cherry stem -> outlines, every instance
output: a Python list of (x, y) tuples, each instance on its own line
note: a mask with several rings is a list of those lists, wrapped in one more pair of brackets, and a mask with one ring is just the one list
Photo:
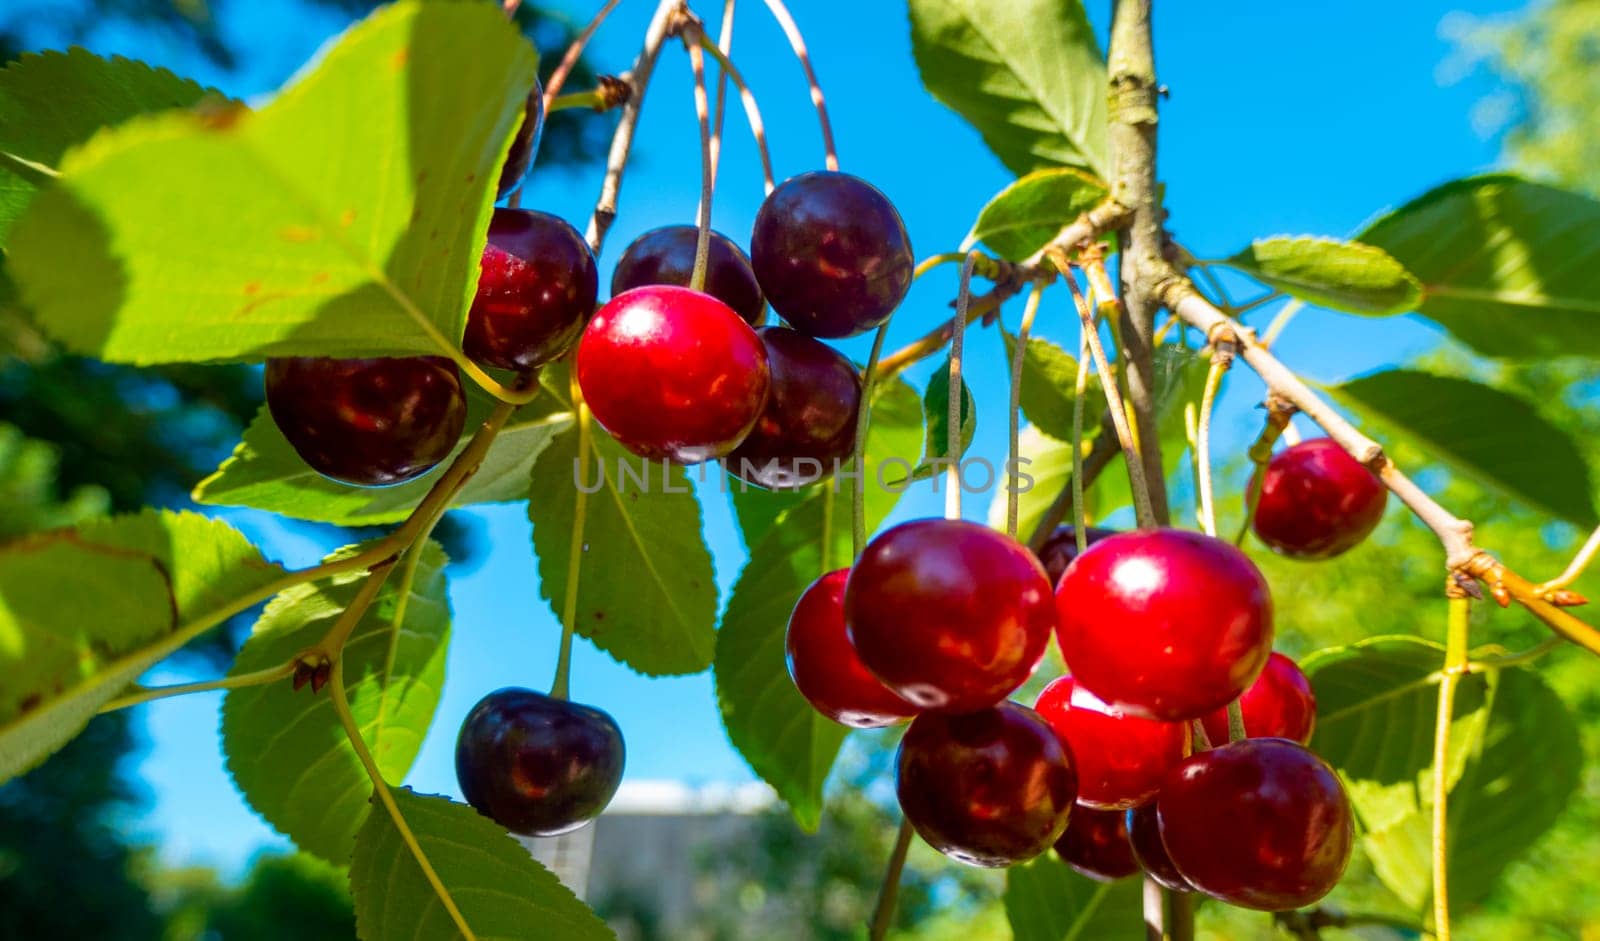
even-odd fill
[(1448, 611), (1445, 662), (1440, 681), (1432, 766), (1432, 847), (1434, 935), (1437, 941), (1450, 941), (1451, 934), (1448, 898), (1448, 764), (1454, 693), (1467, 664), (1470, 615), (1470, 600), (1452, 577), (1447, 583)]
[(1079, 555), (1087, 550), (1087, 510), (1085, 498), (1083, 439), (1083, 423), (1091, 357), (1087, 342), (1087, 333), (1080, 330), (1079, 357), (1074, 389), (1072, 440), (1072, 478), (1070, 483), (1075, 543)]
[[(769, 194), (775, 187), (774, 173), (764, 124), (757, 101), (729, 56), (709, 39), (699, 27), (690, 27), (687, 31), (703, 50), (717, 60), (720, 68), (720, 81), (731, 80), (740, 95), (752, 136), (757, 146), (762, 168), (765, 192)], [(713, 138), (712, 177), (715, 182), (721, 147), (722, 95), (723, 89), (719, 87), (716, 130)]]
[(1193, 742), (1195, 751), (1203, 751), (1212, 749), (1212, 744), (1201, 720), (1195, 719), (1190, 722)]
[[(588, 43), (600, 26), (617, 6), (621, 0), (608, 0), (604, 4), (568, 47), (556, 68), (549, 76), (543, 91), (544, 109), (547, 114), (558, 109), (555, 105), (561, 90), (580, 58)], [(515, 5), (521, 0), (507, 0), (508, 13), (514, 15)]]
[(767, 6), (785, 34), (804, 71), (809, 87), (812, 101), (818, 115), (824, 145), (826, 170), (838, 172), (839, 165), (834, 138), (824, 96), (812, 65), (802, 33), (782, 0), (765, 0)]
[(949, 378), (947, 392), (947, 453), (945, 515), (950, 520), (961, 519), (962, 506), (960, 458), (962, 454), (962, 415), (965, 396), (962, 375), (965, 325), (971, 298), (970, 284), (977, 253), (969, 252), (961, 271), (957, 300), (957, 314), (955, 318), (949, 358)]
[(131, 692), (110, 701), (97, 710), (102, 714), (161, 699), (195, 693), (244, 688), (269, 684), (289, 678), (297, 670), (297, 661), (293, 660), (267, 669), (205, 681), (157, 687), (133, 686)]
[(1541, 597), (1546, 597), (1556, 591), (1567, 588), (1579, 578), (1600, 553), (1600, 527), (1597, 527), (1578, 551), (1564, 571), (1555, 578), (1536, 586), (1537, 591)]
[(1011, 364), (1008, 412), (1008, 440), (1007, 535), (1017, 539), (1019, 520), (1019, 475), (1020, 395), (1024, 363), (1032, 328), (1043, 293), (1043, 286), (1036, 283), (1026, 302), (1019, 326)]
[[(712, 142), (712, 172), (714, 179), (719, 171), (729, 72), (729, 64), (724, 64), (718, 76)], [(718, 40), (715, 47), (720, 63), (727, 63), (731, 54), (736, 7), (736, 0), (725, 0)], [(694, 28), (702, 44), (708, 41), (696, 23)]]
[(1228, 703), (1226, 710), (1229, 738), (1229, 743), (1242, 741), (1246, 739), (1248, 735), (1243, 716), (1241, 701), (1236, 698)]
[(704, 60), (701, 46), (686, 35), (684, 39), (694, 78), (694, 99), (699, 126), (702, 175), (697, 223), (698, 227), (695, 260), (688, 287), (695, 291), (703, 291), (707, 274), (711, 228), (711, 213), (715, 184), (715, 172), (713, 164), (709, 107), (705, 77)]
[[(573, 530), (569, 544), (568, 569), (562, 612), (562, 633), (559, 646), (556, 671), (551, 686), (550, 697), (567, 700), (570, 689), (570, 669), (581, 579), (581, 561), (584, 553), (588, 498), (587, 485), (578, 488), (575, 500)], [(579, 480), (585, 479), (592, 450), (591, 414), (574, 379), (572, 390), (578, 435), (576, 464)]]
[(914, 832), (908, 820), (902, 819), (885, 873), (869, 929), (869, 941), (882, 941), (888, 934), (896, 907), (899, 887), (910, 844)]
[(852, 481), (852, 559), (858, 559), (864, 550), (867, 537), (865, 515), (865, 451), (870, 428), (871, 412), (877, 385), (879, 360), (889, 326), (888, 319), (877, 329), (870, 353), (863, 372), (861, 402), (858, 413), (853, 454), (853, 468), (859, 477)]
[(1151, 494), (1144, 472), (1143, 464), (1130, 427), (1122, 397), (1115, 381), (1108, 381), (1113, 375), (1097, 330), (1093, 313), (1071, 272), (1070, 263), (1063, 252), (1050, 252), (1050, 257), (1069, 286), (1079, 313), (1083, 340), (1092, 354), (1102, 380), (1100, 384), (1106, 395), (1116, 434), (1124, 453), (1136, 515), (1140, 528), (1152, 528), (1157, 525)]
[(1223, 376), (1233, 362), (1233, 343), (1221, 340), (1215, 347), (1202, 394), (1195, 431), (1195, 456), (1200, 525), (1203, 531), (1212, 538), (1218, 536), (1211, 462), (1211, 427), (1215, 401)]
[(1270, 395), (1264, 405), (1268, 413), (1261, 432), (1248, 450), (1247, 454), (1254, 467), (1245, 495), (1244, 517), (1234, 540), (1235, 546), (1242, 546), (1249, 533), (1259, 502), (1265, 474), (1272, 457), (1274, 445), (1289, 426), (1294, 408)]
[(1265, 348), (1269, 348), (1274, 344), (1296, 314), (1304, 307), (1304, 303), (1298, 299), (1292, 299), (1278, 312), (1258, 341)]

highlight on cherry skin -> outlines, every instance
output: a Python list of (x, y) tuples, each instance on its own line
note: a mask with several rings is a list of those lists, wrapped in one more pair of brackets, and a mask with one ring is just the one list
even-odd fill
[(581, 234), (563, 219), (547, 213), (521, 209), (496, 208), (493, 213), (480, 266), (480, 278), (469, 312), (463, 343), (464, 353), (483, 365), (513, 370), (528, 370), (554, 360), (568, 350), (577, 339), (587, 318), (593, 313), (598, 291), (598, 275), (595, 260)]
[(758, 213), (750, 242), (750, 256), (756, 277), (772, 308), (797, 330), (817, 338), (851, 337), (885, 322), (909, 290), (915, 262), (907, 230), (897, 210), (882, 192), (860, 178), (839, 172), (815, 171), (787, 179), (767, 196)]
[(785, 642), (787, 667), (793, 683), (816, 711), (843, 725), (855, 728), (879, 728), (904, 723), (917, 713), (917, 708), (893, 693), (865, 668), (847, 636), (842, 602), (849, 569), (839, 569), (822, 575), (803, 592), (789, 619)]
[(1050, 848), (1066, 829), (1078, 789), (1072, 751), (1034, 710), (1005, 700), (989, 708), (962, 714), (924, 713), (915, 718), (898, 746), (896, 791), (903, 814), (923, 840), (946, 856), (970, 865), (988, 868), (1008, 866), (1036, 857)]
[(862, 391), (861, 377), (848, 359), (826, 344), (786, 327), (764, 327), (757, 330), (766, 351), (771, 375), (769, 395), (761, 415), (745, 439), (725, 459), (726, 470), (745, 481), (769, 489), (791, 489), (817, 482), (848, 462), (854, 449)]
[(1101, 810), (1126, 810), (1154, 798), (1167, 772), (1187, 757), (1191, 742), (1190, 723), (1157, 721), (1133, 715), (1106, 703), (1069, 676), (1054, 680), (1042, 690), (1035, 708), (1073, 749), (1079, 778), (1078, 803)]
[(898, 525), (872, 538), (848, 578), (845, 596), (845, 621), (851, 642), (868, 670), (899, 696), (925, 710), (968, 712), (994, 706), (1025, 682), (1042, 658), (1056, 619), (1047, 577), (1034, 554), (1014, 540), (985, 526), (964, 520), (920, 519)]
[[(668, 225), (645, 232), (628, 245), (614, 268), (610, 292), (615, 296), (633, 288), (657, 284), (666, 284), (688, 287), (692, 279), (699, 233), (695, 225)], [(766, 302), (747, 255), (737, 244), (721, 233), (712, 230), (709, 235), (704, 291), (724, 303), (753, 327), (760, 327), (766, 321)]]
[(427, 473), (447, 457), (462, 435), (466, 416), (466, 402), (457, 366), (443, 356), (352, 359), (292, 357), (268, 360), (264, 374), (266, 404), (275, 424), (302, 460), (316, 472), (342, 483), (366, 488), (401, 484)]
[(468, 804), (512, 832), (528, 836), (549, 836), (571, 831), (602, 813), (620, 786), (625, 760), (624, 738), (614, 719), (604, 711), (522, 688), (505, 688), (487, 694), (466, 716), (458, 734), (455, 759), (458, 783)]
[(1275, 551), (1292, 558), (1314, 560), (1336, 557), (1364, 541), (1381, 521), (1389, 493), (1378, 477), (1328, 437), (1306, 439), (1275, 454), (1259, 478), (1260, 492), (1251, 527), (1258, 538)]
[(1134, 715), (1175, 722), (1200, 718), (1232, 701), (1247, 689), (1267, 663), (1273, 637), (1272, 602), (1265, 578), (1245, 554), (1231, 544), (1199, 533), (1170, 528), (1116, 534), (1097, 543), (1068, 566), (1056, 589), (1059, 646), (1073, 678), (1108, 704)]
[(588, 323), (579, 342), (576, 359), (576, 379), (595, 420), (627, 449), (642, 457), (692, 464), (725, 456), (742, 442), (759, 418), (767, 400), (771, 376), (766, 349), (757, 333), (727, 305), (708, 294), (672, 285), (652, 285), (629, 290), (608, 301)]

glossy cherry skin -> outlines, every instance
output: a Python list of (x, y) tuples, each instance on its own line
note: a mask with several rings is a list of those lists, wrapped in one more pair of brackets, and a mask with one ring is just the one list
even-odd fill
[(523, 120), (513, 140), (502, 168), (497, 187), (497, 199), (505, 197), (522, 182), (531, 166), (539, 144), (545, 118), (542, 87), (536, 79), (526, 102)]
[(1125, 820), (1130, 843), (1136, 860), (1147, 876), (1166, 888), (1176, 891), (1193, 892), (1194, 888), (1174, 866), (1161, 839), (1154, 801), (1127, 811)]
[(530, 836), (548, 836), (570, 831), (599, 815), (613, 797), (621, 781), (625, 760), (624, 742), (618, 724), (605, 711), (520, 688), (506, 688), (488, 694), (471, 710), (461, 726), (456, 749), (456, 771), (463, 795), (472, 806), (512, 832)]
[(825, 574), (811, 584), (801, 596), (790, 617), (786, 635), (787, 670), (799, 691), (818, 712), (841, 724), (856, 728), (880, 728), (907, 722), (918, 710), (889, 690), (864, 667), (850, 642), (844, 626), (843, 601), (848, 569), (840, 569)]
[[(1075, 528), (1068, 523), (1056, 527), (1039, 550), (1038, 555), (1053, 586), (1057, 584), (1068, 566), (1078, 555)], [(1086, 539), (1087, 546), (1091, 546), (1114, 534), (1118, 531), (1087, 526)]]
[(1045, 721), (1029, 708), (1007, 701), (987, 709), (960, 715), (925, 713), (915, 718), (900, 743), (897, 765), (897, 792), (901, 809), (918, 834), (935, 849), (963, 863), (983, 867), (1001, 867), (1030, 859), (1049, 849), (1066, 828), (1077, 788), (1072, 753)]
[(544, 364), (563, 354), (577, 339), (597, 300), (598, 276), (594, 258), (582, 236), (568, 222), (550, 214), (528, 210), (496, 208), (490, 222), (477, 290), (469, 312), (463, 347), (467, 355), (483, 365), (524, 371)]
[(1313, 560), (1335, 557), (1362, 542), (1380, 523), (1387, 501), (1387, 489), (1373, 473), (1327, 437), (1302, 441), (1274, 455), (1261, 479), (1260, 495), (1252, 525), (1257, 536), (1275, 551), (1293, 558)]
[[(613, 295), (638, 287), (655, 284), (670, 284), (687, 287), (690, 283), (697, 249), (698, 229), (691, 225), (670, 225), (647, 231), (628, 246), (613, 271), (611, 289)], [(728, 306), (753, 327), (759, 327), (766, 319), (766, 302), (747, 256), (732, 240), (714, 231), (710, 233), (708, 260), (704, 290)]]
[[(1294, 661), (1280, 653), (1274, 652), (1260, 675), (1240, 698), (1241, 711), (1247, 736), (1251, 738), (1286, 738), (1304, 745), (1309, 743), (1314, 730), (1316, 710), (1316, 701), (1309, 679)], [(1229, 733), (1226, 708), (1212, 713), (1202, 721), (1210, 744), (1218, 745), (1229, 741)]]
[(1097, 881), (1112, 882), (1134, 874), (1140, 868), (1132, 849), (1123, 811), (1098, 810), (1079, 804), (1071, 813), (1067, 828), (1055, 845), (1056, 852), (1077, 872)]
[(772, 307), (793, 327), (811, 336), (833, 338), (852, 336), (883, 323), (909, 290), (914, 263), (909, 237), (897, 210), (879, 190), (857, 177), (837, 172), (811, 172), (787, 180), (767, 197), (757, 215), (751, 241), (751, 258), (755, 274)]
[(853, 450), (862, 389), (860, 377), (848, 359), (824, 343), (782, 326), (757, 330), (765, 347), (772, 377), (767, 404), (753, 429), (725, 461), (728, 471), (752, 484), (772, 489), (796, 488), (826, 477), (849, 461)]
[(962, 520), (923, 519), (905, 523), (881, 533), (869, 543), (848, 579), (845, 598), (846, 625), (851, 641), (865, 666), (898, 695), (922, 709), (968, 712), (991, 706), (1005, 698), (1030, 676), (1043, 654), (1056, 618), (1045, 573), (1033, 554), (1013, 540), (982, 525)]
[(687, 465), (727, 455), (744, 439), (762, 413), (771, 381), (766, 349), (756, 332), (726, 305), (706, 294), (675, 286), (658, 285), (633, 289), (613, 298), (597, 312), (583, 332), (576, 358), (576, 378), (595, 419), (628, 449), (646, 458), (667, 458)]
[(1101, 810), (1123, 810), (1146, 802), (1156, 794), (1167, 772), (1188, 756), (1191, 738), (1189, 723), (1157, 721), (1134, 716), (1107, 704), (1070, 677), (1061, 677), (1044, 688), (1035, 708), (1070, 745), (1075, 755), (1080, 784), (1078, 802)]
[(1136, 715), (1167, 721), (1183, 721), (1201, 717), (1238, 697), (1262, 670), (1271, 651), (1273, 633), (1272, 604), (1265, 579), (1245, 555), (1229, 543), (1197, 533), (1166, 529), (1123, 533), (1098, 542), (1068, 567), (1055, 592), (1060, 620), (1058, 636), (1064, 657), (1075, 679), (1107, 703)]
[(1333, 768), (1299, 744), (1284, 739), (1266, 738), (1240, 741), (1194, 755), (1169, 773), (1155, 806), (1161, 840), (1178, 871), (1200, 891), (1234, 905), (1266, 911), (1294, 909), (1316, 903), (1336, 885), (1349, 861), (1353, 840), (1353, 816), (1347, 796)]
[(442, 356), (362, 359), (282, 358), (268, 360), (265, 370), (266, 402), (276, 425), (303, 460), (318, 473), (354, 486), (389, 486), (424, 475), (446, 457), (460, 439), (466, 416), (466, 404), (456, 365)]

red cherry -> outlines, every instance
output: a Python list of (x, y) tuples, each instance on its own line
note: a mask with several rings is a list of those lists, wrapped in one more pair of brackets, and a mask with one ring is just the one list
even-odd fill
[(791, 178), (773, 190), (758, 211), (751, 240), (751, 257), (755, 274), (772, 307), (794, 327), (810, 336), (832, 338), (851, 336), (883, 323), (909, 290), (915, 262), (903, 220), (885, 195), (862, 179), (838, 172), (811, 172)]
[(266, 402), (275, 424), (302, 459), (315, 471), (340, 482), (358, 486), (386, 486), (405, 482), (428, 472), (449, 454), (461, 437), (467, 408), (456, 364), (443, 357), (344, 359), (302, 357), (269, 359), (265, 371)]
[(760, 415), (768, 394), (770, 374), (765, 348), (756, 333), (726, 305), (708, 295), (677, 286), (659, 285), (633, 289), (613, 298), (593, 316), (580, 341), (576, 359), (577, 380), (594, 418), (629, 450), (645, 458), (668, 458), (688, 465), (726, 455), (742, 441)]
[(823, 478), (848, 461), (853, 451), (862, 388), (860, 377), (848, 359), (827, 345), (788, 328), (770, 327), (757, 330), (765, 346), (772, 375), (768, 402), (752, 431), (725, 461), (728, 471), (745, 480), (770, 489), (796, 488)]
[(1167, 771), (1185, 759), (1190, 749), (1189, 723), (1155, 721), (1134, 716), (1107, 704), (1068, 676), (1053, 681), (1042, 691), (1035, 708), (1072, 747), (1080, 780), (1078, 803), (1104, 810), (1123, 810), (1145, 802), (1155, 795)]
[(1055, 592), (1060, 620), (1058, 635), (1065, 660), (1076, 681), (1113, 706), (1144, 717), (1174, 722), (1199, 718), (1237, 698), (1262, 670), (1270, 653), (1273, 634), (1271, 598), (1265, 580), (1250, 560), (1231, 544), (1198, 533), (1165, 529), (1118, 534), (1094, 545), (1068, 568)]
[[(1057, 584), (1068, 566), (1078, 555), (1075, 527), (1066, 524), (1057, 526), (1038, 551), (1038, 555), (1053, 585)], [(1116, 534), (1116, 531), (1094, 527), (1087, 527), (1086, 536), (1086, 545), (1091, 546), (1108, 537)]]
[(1147, 876), (1166, 888), (1176, 891), (1193, 892), (1194, 888), (1174, 866), (1161, 839), (1154, 801), (1126, 811), (1126, 824), (1132, 849), (1136, 860)]
[[(617, 263), (612, 276), (611, 291), (614, 296), (632, 288), (653, 284), (673, 284), (687, 287), (691, 281), (698, 241), (698, 228), (691, 225), (670, 225), (647, 231), (628, 246)], [(704, 290), (727, 305), (752, 326), (760, 326), (766, 315), (765, 299), (746, 255), (732, 240), (714, 230), (710, 235)]]
[(1155, 805), (1161, 839), (1178, 871), (1200, 891), (1233, 905), (1267, 911), (1294, 909), (1316, 903), (1337, 884), (1350, 858), (1354, 834), (1350, 803), (1334, 770), (1301, 745), (1284, 739), (1266, 738), (1240, 741), (1194, 755), (1168, 775)]
[(1067, 828), (1055, 845), (1056, 852), (1077, 872), (1101, 882), (1112, 882), (1133, 874), (1140, 869), (1131, 845), (1123, 811), (1098, 810), (1080, 805), (1071, 812)]
[[(1247, 735), (1251, 738), (1277, 737), (1293, 740), (1303, 745), (1309, 743), (1314, 729), (1316, 704), (1310, 681), (1294, 661), (1275, 651), (1260, 675), (1240, 699), (1241, 710)], [(1214, 745), (1226, 743), (1229, 739), (1226, 708), (1209, 714), (1203, 721), (1208, 740)]]
[(506, 369), (527, 370), (550, 361), (564, 353), (579, 335), (597, 300), (598, 278), (595, 261), (586, 242), (573, 227), (555, 215), (527, 210), (498, 208), (493, 213), (481, 262), (481, 275), (468, 317), (463, 343), (465, 353), (479, 363)]
[(1283, 450), (1271, 459), (1262, 478), (1259, 500), (1252, 525), (1257, 536), (1271, 548), (1288, 557), (1303, 559), (1324, 559), (1336, 556), (1361, 543), (1379, 524), (1387, 501), (1387, 489), (1371, 471), (1328, 438), (1309, 439)]
[(843, 617), (843, 597), (849, 569), (839, 569), (821, 576), (804, 591), (790, 617), (786, 637), (787, 665), (796, 687), (817, 711), (844, 725), (857, 728), (880, 728), (905, 722), (917, 713), (915, 707), (896, 696), (872, 675), (860, 661), (847, 636)]
[(1030, 859), (1049, 849), (1066, 828), (1077, 786), (1071, 751), (1032, 709), (1007, 701), (987, 709), (960, 715), (925, 713), (915, 718), (900, 744), (897, 766), (897, 793), (902, 810), (919, 835), (939, 852), (973, 866), (1000, 867)]
[(847, 581), (845, 604), (846, 629), (864, 665), (893, 691), (920, 708), (966, 713), (990, 706), (1005, 698), (1029, 677), (1042, 657), (1055, 619), (1047, 578), (1034, 555), (1011, 538), (974, 522), (925, 518), (901, 524), (877, 536), (868, 545)]

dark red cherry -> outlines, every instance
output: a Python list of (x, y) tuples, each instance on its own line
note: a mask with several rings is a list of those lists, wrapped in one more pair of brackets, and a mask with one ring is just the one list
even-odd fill
[(751, 241), (753, 271), (773, 308), (798, 330), (811, 336), (834, 338), (851, 336), (882, 324), (909, 290), (914, 263), (910, 241), (900, 216), (884, 194), (858, 177), (836, 172), (810, 172), (787, 180), (769, 195), (758, 212)]
[(448, 455), (461, 437), (466, 415), (466, 403), (457, 368), (448, 358), (436, 357), (349, 359), (299, 357), (268, 359), (265, 370), (266, 402), (276, 425), (303, 460), (316, 472), (354, 486), (385, 486), (401, 483), (425, 474)]
[(1107, 703), (1139, 716), (1167, 721), (1183, 721), (1201, 717), (1238, 697), (1258, 675), (1270, 654), (1273, 635), (1272, 606), (1267, 584), (1252, 562), (1232, 544), (1197, 533), (1166, 529), (1122, 533), (1095, 544), (1068, 568), (1055, 591), (1060, 621), (1058, 635), (1064, 657), (1075, 679)]
[(1062, 677), (1045, 686), (1035, 708), (1070, 745), (1076, 758), (1080, 784), (1078, 801), (1091, 807), (1108, 810), (1127, 809), (1147, 801), (1156, 794), (1166, 773), (1188, 755), (1190, 744), (1189, 723), (1157, 721), (1134, 716), (1107, 704), (1070, 677)]
[[(1309, 743), (1314, 729), (1316, 709), (1315, 697), (1309, 679), (1293, 660), (1275, 651), (1260, 675), (1240, 698), (1241, 710), (1247, 735), (1251, 738), (1275, 737), (1293, 740), (1303, 745)], [(1229, 741), (1227, 714), (1225, 708), (1209, 714), (1202, 722), (1211, 745), (1218, 745)]]
[(1147, 876), (1166, 888), (1176, 891), (1193, 892), (1194, 888), (1174, 866), (1161, 839), (1154, 801), (1127, 811), (1125, 820), (1131, 846), (1136, 860)]
[(1125, 812), (1090, 808), (1080, 804), (1071, 813), (1066, 831), (1055, 844), (1056, 851), (1074, 870), (1092, 879), (1103, 882), (1111, 882), (1134, 874), (1140, 867), (1134, 856), (1125, 820)]
[(615, 794), (622, 776), (625, 758), (624, 742), (618, 724), (604, 711), (524, 689), (508, 687), (486, 695), (466, 717), (459, 733), (456, 750), (456, 772), (463, 795), (474, 808), (512, 832), (530, 836), (549, 836), (569, 831), (598, 816)]
[[(1075, 528), (1068, 523), (1056, 527), (1041, 547), (1038, 553), (1053, 586), (1058, 583), (1067, 566), (1078, 556)], [(1116, 534), (1116, 531), (1094, 527), (1087, 527), (1086, 538), (1087, 545), (1091, 546), (1103, 539)]]
[(1336, 556), (1361, 543), (1379, 524), (1386, 506), (1387, 489), (1372, 472), (1327, 437), (1305, 440), (1276, 454), (1266, 468), (1252, 525), (1257, 536), (1275, 551), (1296, 559), (1324, 559)]
[(497, 198), (503, 198), (521, 183), (531, 166), (542, 134), (544, 120), (543, 91), (537, 78), (527, 99), (523, 119), (513, 140), (502, 168), (497, 187)]
[(768, 402), (753, 430), (725, 461), (728, 471), (749, 482), (770, 489), (796, 488), (826, 477), (849, 461), (853, 450), (861, 393), (861, 379), (848, 359), (824, 343), (782, 326), (757, 330), (765, 346), (772, 376)]
[(1353, 839), (1353, 817), (1347, 796), (1333, 768), (1299, 744), (1281, 738), (1249, 739), (1200, 752), (1170, 772), (1155, 805), (1162, 842), (1177, 870), (1197, 889), (1230, 904), (1266, 911), (1288, 910), (1314, 904), (1336, 886), (1350, 858)]
[(891, 692), (862, 665), (847, 636), (843, 616), (843, 596), (849, 569), (839, 569), (821, 576), (804, 591), (790, 617), (786, 637), (787, 666), (796, 687), (817, 711), (844, 725), (857, 728), (880, 728), (908, 721), (918, 710)]
[(1007, 701), (988, 709), (960, 715), (926, 713), (913, 720), (898, 749), (897, 792), (901, 809), (918, 834), (935, 849), (965, 864), (997, 868), (1030, 859), (1049, 849), (1067, 825), (1077, 787), (1072, 754), (1044, 720), (1029, 708)]
[[(689, 285), (693, 271), (699, 230), (693, 225), (670, 225), (650, 230), (631, 243), (618, 261), (612, 275), (611, 292), (615, 295), (636, 287), (656, 284)], [(728, 306), (751, 326), (761, 326), (766, 316), (765, 299), (747, 256), (732, 240), (714, 231), (710, 233), (708, 261), (704, 290)]]
[(658, 285), (633, 289), (613, 298), (594, 315), (581, 338), (576, 359), (577, 380), (595, 419), (628, 449), (646, 458), (668, 458), (686, 464), (722, 457), (734, 449), (755, 424), (767, 400), (770, 374), (765, 347), (755, 331), (723, 303), (706, 294), (675, 286)]
[(555, 215), (528, 210), (497, 208), (493, 214), (481, 263), (481, 274), (466, 326), (463, 349), (468, 356), (482, 364), (506, 369), (525, 370), (545, 364), (564, 353), (577, 339), (597, 300), (598, 278), (595, 261), (584, 238), (569, 224)]
[(1044, 653), (1055, 618), (1047, 577), (1034, 555), (1016, 541), (982, 525), (962, 520), (924, 519), (901, 524), (877, 536), (868, 545), (848, 579), (844, 606), (848, 633), (864, 665), (893, 691), (920, 708), (965, 713), (996, 704), (1021, 685), (1032, 673)]

